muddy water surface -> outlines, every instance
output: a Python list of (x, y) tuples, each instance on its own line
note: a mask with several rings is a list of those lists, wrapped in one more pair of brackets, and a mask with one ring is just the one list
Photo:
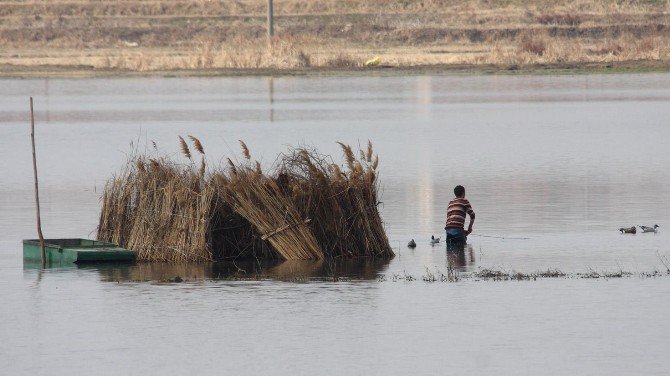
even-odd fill
[[(668, 278), (640, 278), (637, 274), (665, 270), (660, 258), (670, 257), (670, 243), (664, 231), (670, 224), (670, 126), (670, 74), (625, 75), (445, 77), (226, 78), (77, 80), (1, 80), (0, 85), (0, 292), (4, 303), (0, 309), (0, 366), (10, 374), (147, 374), (206, 373), (343, 374), (528, 373), (555, 374), (664, 373), (670, 335), (668, 328), (670, 286)], [(28, 104), (30, 94), (35, 97), (44, 235), (48, 237), (90, 237), (95, 235), (101, 188), (134, 147), (142, 150), (154, 140), (162, 152), (178, 156), (177, 135), (192, 134), (202, 140), (211, 163), (219, 163), (224, 156), (239, 155), (237, 139), (245, 140), (254, 156), (268, 166), (286, 146), (309, 145), (340, 158), (337, 140), (360, 145), (371, 139), (381, 158), (382, 214), (398, 256), (389, 262), (293, 263), (265, 266), (260, 270), (269, 281), (230, 281), (231, 274), (256, 273), (258, 264), (182, 266), (155, 265), (78, 267), (40, 271), (22, 264), (20, 239), (35, 237)], [(442, 235), (445, 207), (455, 184), (463, 184), (479, 217), (464, 254), (448, 255), (443, 245), (430, 246), (429, 237)], [(483, 268), (528, 272), (557, 268), (569, 274), (626, 270), (633, 277), (604, 280), (565, 278), (518, 282), (477, 281), (466, 277), (455, 283), (424, 283), (426, 273), (444, 273), (451, 267), (466, 276)], [(620, 235), (619, 226), (660, 224), (658, 234)], [(188, 282), (180, 284), (162, 283), (178, 274)], [(411, 237), (419, 244), (413, 251), (404, 247)], [(409, 274), (416, 281), (393, 280)], [(333, 283), (332, 274), (345, 278)]]

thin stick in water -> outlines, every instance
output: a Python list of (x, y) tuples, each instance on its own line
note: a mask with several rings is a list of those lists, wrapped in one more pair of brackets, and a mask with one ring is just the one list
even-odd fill
[(46, 265), (45, 243), (41, 227), (40, 203), (39, 202), (38, 178), (37, 171), (36, 154), (35, 150), (34, 121), (33, 98), (30, 96), (31, 127), (32, 154), (33, 166), (34, 177), (35, 199), (36, 205), (37, 227), (38, 235), (40, 240), (41, 248), (41, 255), (42, 267), (43, 269)]

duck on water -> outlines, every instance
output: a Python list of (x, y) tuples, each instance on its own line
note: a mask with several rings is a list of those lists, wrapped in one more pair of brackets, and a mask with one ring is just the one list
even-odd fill
[[(649, 226), (637, 226), (637, 227), (641, 227), (640, 228), (643, 233), (655, 233), (659, 230), (657, 230), (659, 227), (656, 223), (653, 227)], [(625, 228), (624, 227), (617, 229), (623, 234), (636, 234), (637, 230), (635, 225), (631, 227)]]
[(643, 233), (651, 232), (656, 233), (659, 227), (656, 223), (653, 227), (649, 226), (639, 226)]

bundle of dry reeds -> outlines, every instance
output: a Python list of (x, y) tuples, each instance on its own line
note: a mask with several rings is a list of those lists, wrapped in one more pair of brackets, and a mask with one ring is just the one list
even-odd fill
[(378, 209), (378, 185), (377, 178), (378, 156), (373, 155), (372, 145), (369, 141), (366, 150), (359, 150), (361, 158), (357, 158), (350, 146), (340, 143), (346, 160), (346, 169), (314, 151), (303, 148), (293, 150), (282, 157), (277, 180), (284, 192), (297, 206), (303, 216), (312, 218), (310, 225), (321, 247), (328, 256), (359, 256), (392, 257), (393, 253), (388, 241)]
[(295, 149), (280, 156), (273, 172), (264, 174), (259, 163), (252, 161), (247, 146), (241, 141), (244, 158), (243, 162), (233, 163), (230, 159), (228, 168), (207, 170), (202, 145), (198, 139), (190, 137), (194, 147), (202, 156), (201, 164), (196, 164), (186, 141), (180, 137), (181, 152), (190, 162), (180, 165), (167, 158), (132, 157), (123, 172), (106, 183), (97, 239), (114, 242), (136, 251), (138, 260), (180, 262), (246, 258), (319, 259), (327, 257), (393, 257), (378, 209), (377, 156), (373, 157), (371, 143), (357, 159), (351, 147), (342, 144), (347, 166), (344, 170), (324, 156), (306, 148)]
[[(279, 187), (271, 176), (264, 175), (258, 162), (253, 167), (250, 163), (236, 165), (229, 159), (229, 177), (219, 173), (216, 180), (218, 189), (223, 193), (224, 200), (232, 206), (234, 210), (252, 224), (259, 232), (263, 234), (262, 239), (268, 241), (272, 247), (285, 259), (322, 259), (324, 255), (307, 224), (310, 220), (301, 218), (293, 202), (281, 192)], [(245, 160), (250, 161), (249, 148), (240, 140)]]
[(115, 242), (136, 251), (138, 259), (150, 261), (172, 261), (176, 262), (196, 260), (207, 261), (212, 260), (211, 244), (208, 238), (209, 222), (216, 208), (215, 201), (215, 191), (211, 185), (205, 184), (200, 174), (196, 171), (176, 165), (164, 159), (150, 160), (140, 157), (134, 160), (134, 165), (121, 175), (111, 180), (105, 188), (99, 228), (98, 238)]

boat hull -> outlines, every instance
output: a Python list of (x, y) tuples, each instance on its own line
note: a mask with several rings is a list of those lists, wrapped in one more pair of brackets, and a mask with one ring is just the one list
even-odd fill
[[(135, 252), (130, 250), (119, 247), (115, 244), (86, 239), (45, 239), (45, 248), (46, 264), (50, 266), (66, 265), (76, 263), (119, 262), (131, 262), (135, 260)], [(41, 247), (39, 239), (23, 240), (23, 256), (24, 262), (41, 262)]]

